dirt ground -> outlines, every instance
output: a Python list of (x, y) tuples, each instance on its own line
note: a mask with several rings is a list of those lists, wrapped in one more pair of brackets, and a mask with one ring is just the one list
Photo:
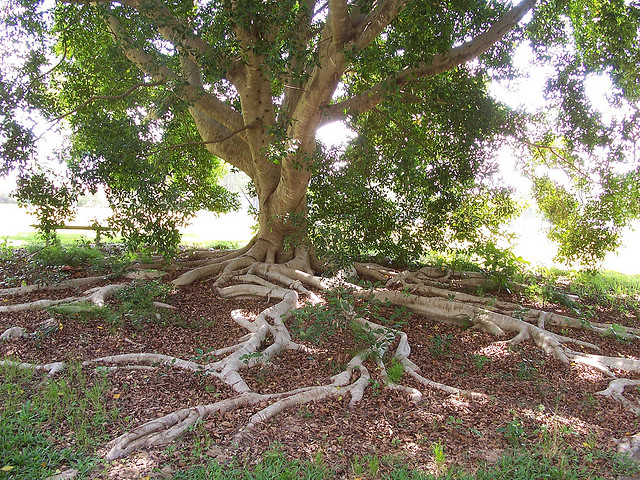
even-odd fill
[[(258, 458), (276, 443), (286, 454), (296, 458), (313, 458), (320, 452), (335, 471), (349, 477), (354, 456), (376, 455), (393, 457), (410, 466), (435, 473), (441, 467), (434, 459), (434, 444), (443, 446), (447, 465), (455, 464), (473, 472), (481, 464), (496, 462), (509, 449), (541, 443), (549, 447), (549, 455), (559, 455), (566, 447), (581, 453), (586, 467), (599, 471), (604, 459), (587, 453), (602, 450), (615, 450), (616, 439), (640, 431), (640, 419), (610, 398), (596, 395), (607, 387), (609, 381), (602, 373), (580, 364), (568, 367), (549, 357), (529, 341), (515, 347), (500, 343), (490, 334), (443, 325), (422, 316), (408, 315), (404, 327), (412, 347), (410, 359), (422, 368), (422, 376), (441, 383), (486, 394), (485, 398), (475, 399), (428, 389), (405, 377), (402, 382), (423, 391), (424, 397), (419, 403), (412, 403), (405, 393), (386, 390), (374, 375), (360, 405), (349, 409), (349, 397), (313, 403), (287, 410), (256, 430), (255, 434), (232, 453), (250, 461)], [(263, 302), (219, 299), (209, 280), (173, 290), (165, 302), (178, 308), (174, 313), (136, 325), (128, 322), (116, 327), (105, 321), (57, 315), (63, 329), (42, 338), (19, 339), (0, 343), (3, 358), (39, 364), (60, 361), (77, 363), (100, 356), (137, 352), (163, 353), (185, 359), (201, 358), (206, 351), (231, 345), (246, 332), (231, 320), (231, 310), (240, 309), (255, 316), (268, 305)], [(216, 379), (169, 368), (150, 370), (120, 370), (107, 374), (112, 388), (103, 403), (109, 408), (116, 406), (121, 416), (106, 427), (112, 438), (144, 422), (185, 407), (209, 404), (236, 394)], [(251, 369), (243, 375), (256, 392), (279, 392), (324, 383), (351, 359), (357, 346), (352, 337), (340, 331), (319, 344), (307, 342), (311, 352), (290, 352), (275, 359), (268, 367)], [(208, 418), (205, 425), (181, 438), (174, 448), (159, 447), (113, 462), (105, 476), (112, 478), (140, 478), (161, 467), (185, 468), (183, 450), (191, 448), (205, 430), (209, 439), (201, 457), (228, 461), (232, 451), (231, 438), (260, 405)], [(640, 356), (639, 344), (575, 330), (571, 335), (598, 344), (606, 355)], [(18, 325), (31, 332), (54, 314), (46, 310), (0, 314), (0, 332)], [(64, 298), (80, 292), (72, 289), (0, 298), (2, 304), (26, 302), (44, 298)], [(620, 319), (620, 314), (601, 309), (598, 314), (600, 322), (634, 323), (638, 318)], [(70, 426), (62, 424), (57, 427), (63, 439)], [(640, 402), (640, 388), (627, 396)], [(21, 272), (1, 271), (2, 279)], [(90, 377), (102, 374), (86, 368)], [(624, 374), (626, 378), (640, 379), (640, 375)], [(561, 306), (550, 307), (562, 314)]]

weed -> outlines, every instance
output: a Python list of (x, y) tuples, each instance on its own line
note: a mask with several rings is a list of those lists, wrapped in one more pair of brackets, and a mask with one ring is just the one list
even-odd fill
[(79, 302), (77, 303), (56, 305), (48, 308), (49, 311), (67, 318), (74, 318), (84, 323), (88, 323), (92, 321), (101, 320), (111, 323), (114, 321), (114, 312), (107, 306), (99, 306), (92, 303), (84, 302)]
[[(326, 303), (322, 305), (308, 306), (295, 310), (291, 318), (292, 323), (290, 327), (292, 334), (303, 340), (319, 345), (338, 332), (345, 333), (350, 333), (361, 347), (376, 351), (378, 342), (386, 342), (392, 340), (395, 334), (389, 329), (375, 329), (353, 322), (357, 318), (364, 318), (392, 328), (400, 328), (406, 321), (407, 311), (402, 308), (395, 309), (388, 317), (383, 316), (382, 308), (390, 305), (379, 302), (373, 299), (355, 300), (350, 290), (345, 288), (337, 288), (328, 292), (325, 297)], [(384, 332), (391, 336), (378, 339), (379, 335)]]
[(310, 419), (314, 417), (314, 413), (306, 407), (302, 407), (300, 408), (299, 408), (298, 412), (302, 417), (306, 419)]
[(433, 455), (433, 462), (436, 467), (436, 471), (439, 473), (443, 473), (445, 469), (447, 461), (446, 456), (444, 452), (444, 446), (440, 440), (431, 444), (431, 452)]
[(584, 396), (583, 400), (583, 404), (584, 404), (586, 408), (591, 409), (597, 406), (599, 403), (598, 399), (592, 394), (587, 392)]
[(497, 429), (498, 432), (503, 434), (503, 435), (507, 441), (511, 446), (515, 447), (519, 446), (521, 442), (526, 435), (525, 429), (520, 420), (514, 417), (512, 421), (505, 426)]
[(370, 455), (365, 455), (362, 460), (366, 460), (368, 472), (370, 477), (373, 478), (377, 477), (380, 469), (380, 458), (376, 456)]
[(49, 308), (50, 311), (64, 317), (76, 319), (86, 323), (100, 320), (109, 324), (112, 330), (122, 327), (129, 321), (134, 327), (140, 329), (146, 321), (165, 321), (171, 314), (164, 310), (160, 311), (153, 306), (153, 302), (165, 300), (170, 290), (169, 286), (156, 281), (137, 283), (120, 289), (114, 295), (118, 302), (115, 306), (98, 306), (85, 302), (53, 306)]
[(371, 384), (372, 394), (374, 397), (379, 395), (381, 387), (381, 384), (375, 379), (369, 379), (369, 383)]
[(0, 260), (5, 261), (12, 259), (13, 255), (13, 248), (9, 243), (9, 241), (7, 237), (3, 237), (1, 242), (0, 245)]
[(437, 334), (430, 339), (432, 343), (429, 349), (430, 354), (435, 357), (445, 356), (450, 354), (450, 347), (453, 339), (453, 335), (449, 334)]
[(532, 362), (526, 359), (522, 359), (522, 360), (518, 365), (518, 370), (515, 375), (521, 380), (530, 380), (535, 377), (538, 373), (538, 369), (532, 363)]
[(358, 455), (355, 455), (353, 459), (351, 461), (351, 469), (355, 477), (358, 478), (362, 476), (364, 472), (364, 468), (362, 464), (360, 463), (360, 459)]
[(477, 370), (482, 370), (487, 363), (491, 362), (491, 359), (484, 355), (478, 354), (472, 354), (471, 358), (474, 365)]
[(609, 327), (603, 336), (611, 336), (619, 341), (628, 341), (629, 339), (623, 335), (626, 329), (621, 325), (614, 323), (609, 326)]
[[(0, 397), (4, 399), (0, 405), (0, 451), (4, 453), (1, 465), (9, 478), (45, 478), (54, 474), (59, 467), (65, 466), (78, 469), (82, 478), (99, 460), (91, 452), (106, 441), (106, 427), (118, 414), (107, 407), (104, 400), (109, 389), (109, 384), (105, 376), (89, 378), (84, 375), (79, 365), (73, 364), (60, 376), (40, 384), (41, 375), (29, 369), (21, 369), (11, 366), (0, 366)], [(55, 445), (67, 445), (63, 449)]]
[(206, 350), (199, 348), (194, 349), (195, 354), (192, 358), (192, 360), (202, 364), (206, 364), (209, 363), (215, 359), (215, 355), (211, 354), (216, 350), (214, 346)]
[(197, 461), (206, 457), (208, 451), (211, 447), (214, 441), (207, 429), (205, 423), (199, 422), (190, 428), (190, 430), (192, 441), (192, 446), (191, 457)]
[(399, 362), (394, 358), (390, 366), (386, 369), (388, 380), (394, 383), (398, 383), (401, 379), (405, 371), (405, 367)]
[(130, 321), (134, 327), (140, 328), (145, 321), (156, 321), (169, 314), (164, 310), (161, 314), (153, 306), (153, 302), (158, 301), (164, 301), (168, 295), (171, 288), (170, 286), (157, 281), (151, 281), (137, 283), (118, 290), (115, 295), (116, 299), (121, 302), (118, 309), (120, 322)]
[(451, 425), (454, 429), (457, 429), (463, 426), (463, 422), (464, 423), (462, 419), (455, 418), (454, 416), (449, 416), (446, 421), (446, 425), (447, 424)]

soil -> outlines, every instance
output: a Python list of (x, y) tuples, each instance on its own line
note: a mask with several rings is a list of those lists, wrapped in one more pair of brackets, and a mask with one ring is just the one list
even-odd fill
[[(248, 462), (256, 461), (275, 444), (290, 457), (307, 459), (321, 457), (344, 478), (354, 478), (351, 463), (356, 456), (377, 455), (435, 474), (443, 466), (434, 461), (434, 444), (443, 446), (447, 465), (455, 464), (471, 472), (484, 464), (497, 462), (509, 449), (545, 442), (554, 456), (567, 447), (580, 453), (587, 469), (600, 470), (606, 460), (588, 452), (615, 450), (616, 439), (640, 431), (640, 419), (610, 398), (596, 395), (607, 387), (609, 380), (602, 373), (579, 364), (568, 367), (549, 357), (530, 341), (512, 348), (486, 333), (443, 325), (418, 315), (407, 315), (402, 329), (407, 333), (412, 349), (410, 359), (422, 368), (422, 376), (441, 383), (486, 394), (485, 398), (474, 399), (429, 389), (404, 376), (401, 382), (424, 392), (421, 402), (412, 404), (405, 393), (385, 389), (375, 377), (375, 367), (371, 364), (372, 380), (361, 404), (349, 409), (349, 397), (308, 404), (284, 412), (262, 426), (232, 454)], [(239, 309), (254, 316), (269, 305), (264, 302), (219, 299), (209, 281), (200, 281), (190, 286), (173, 290), (165, 301), (178, 309), (150, 320), (112, 325), (107, 320), (53, 314), (47, 310), (0, 314), (0, 332), (17, 325), (33, 333), (41, 322), (55, 316), (63, 327), (45, 336), (1, 342), (0, 351), (3, 358), (39, 364), (60, 361), (75, 363), (107, 355), (137, 352), (161, 353), (185, 359), (199, 359), (209, 351), (234, 344), (246, 332), (230, 319), (231, 310)], [(236, 395), (233, 391), (215, 379), (170, 368), (151, 370), (118, 370), (107, 374), (111, 387), (103, 401), (107, 411), (116, 406), (121, 415), (103, 427), (107, 438), (113, 438), (142, 423), (182, 408), (206, 404)], [(163, 474), (192, 464), (194, 445), (205, 445), (199, 454), (203, 463), (212, 457), (223, 462), (231, 460), (231, 438), (261, 405), (211, 417), (206, 424), (182, 437), (171, 447), (159, 447), (113, 462), (95, 478), (140, 478), (164, 468)], [(312, 352), (290, 352), (277, 358), (266, 368), (253, 368), (242, 375), (256, 392), (276, 392), (325, 383), (344, 366), (358, 349), (357, 339), (347, 331), (336, 331), (320, 344), (304, 342)], [(606, 355), (640, 356), (638, 344), (590, 333), (571, 331), (571, 336), (598, 344)], [(61, 291), (39, 292), (17, 297), (0, 297), (3, 304), (72, 296), (81, 292), (70, 289)], [(2, 266), (2, 280), (26, 275), (24, 265)], [(74, 443), (70, 425), (56, 425), (61, 443)], [(623, 323), (614, 310), (600, 310), (598, 321)], [(105, 373), (86, 368), (87, 375), (95, 379)], [(559, 304), (545, 306), (568, 315)], [(73, 276), (88, 275), (84, 269), (71, 271)], [(620, 377), (640, 379), (640, 375), (625, 374)], [(640, 397), (639, 392), (629, 392), (631, 399)]]

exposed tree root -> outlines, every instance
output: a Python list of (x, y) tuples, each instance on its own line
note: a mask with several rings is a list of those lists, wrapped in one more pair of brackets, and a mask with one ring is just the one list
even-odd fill
[(25, 303), (10, 305), (0, 306), (0, 313), (24, 311), (29, 310), (38, 310), (47, 308), (55, 305), (76, 303), (85, 302), (92, 303), (98, 306), (104, 306), (105, 301), (110, 297), (118, 290), (125, 287), (125, 284), (117, 284), (98, 287), (83, 292), (83, 296), (75, 296), (57, 300), (52, 300), (46, 299)]
[(23, 295), (36, 291), (49, 290), (62, 290), (70, 288), (85, 287), (105, 280), (105, 276), (94, 276), (92, 277), (88, 277), (65, 280), (54, 284), (52, 283), (47, 283), (28, 285), (10, 288), (0, 289), (0, 297), (4, 296)]
[[(283, 264), (276, 264), (274, 251), (266, 242), (256, 241), (233, 253), (209, 258), (204, 252), (191, 252), (190, 257), (208, 262), (177, 277), (172, 283), (176, 286), (187, 285), (206, 276), (212, 278), (220, 296), (227, 298), (257, 298), (278, 302), (251, 320), (237, 311), (232, 312), (232, 319), (248, 332), (235, 343), (213, 352), (214, 361), (204, 363), (153, 353), (134, 353), (102, 357), (85, 361), (84, 366), (102, 365), (111, 370), (125, 368), (134, 369), (179, 368), (191, 373), (197, 372), (214, 377), (234, 390), (235, 396), (209, 405), (183, 409), (146, 423), (112, 441), (105, 457), (110, 461), (140, 449), (170, 442), (196, 423), (214, 414), (262, 404), (262, 408), (249, 416), (245, 425), (233, 438), (236, 443), (242, 443), (260, 423), (274, 417), (284, 410), (310, 402), (348, 395), (353, 408), (362, 400), (370, 383), (372, 365), (385, 387), (403, 392), (412, 402), (422, 399), (422, 391), (389, 377), (388, 368), (392, 361), (403, 366), (406, 374), (420, 385), (454, 395), (487, 398), (485, 394), (465, 390), (428, 379), (410, 359), (411, 350), (407, 335), (402, 331), (359, 317), (352, 311), (343, 312), (351, 325), (362, 330), (369, 340), (362, 350), (353, 356), (344, 369), (324, 383), (279, 393), (259, 394), (253, 391), (242, 375), (247, 368), (268, 363), (287, 350), (306, 350), (305, 346), (293, 341), (284, 321), (299, 305), (300, 297), (313, 304), (324, 301), (312, 290), (325, 291), (339, 285), (351, 288), (353, 295), (362, 299), (388, 302), (440, 322), (483, 330), (499, 338), (512, 334), (510, 339), (500, 341), (515, 345), (529, 339), (545, 352), (566, 365), (581, 363), (596, 368), (610, 376), (612, 380), (607, 389), (598, 394), (613, 398), (637, 413), (640, 408), (624, 396), (625, 387), (640, 385), (640, 380), (618, 379), (616, 372), (640, 372), (640, 359), (616, 358), (583, 351), (599, 352), (598, 346), (547, 330), (547, 324), (604, 333), (610, 332), (611, 325), (585, 322), (553, 313), (525, 309), (514, 303), (494, 301), (464, 293), (454, 293), (436, 285), (444, 282), (477, 283), (481, 278), (427, 267), (415, 272), (398, 272), (372, 264), (356, 264), (355, 268), (360, 275), (391, 287), (400, 287), (403, 291), (380, 289), (367, 290), (339, 279), (328, 279), (314, 276), (311, 270), (313, 259), (305, 249), (300, 249)], [(122, 285), (111, 285), (87, 291), (81, 296), (0, 307), (0, 313), (45, 307), (56, 304), (86, 301), (101, 304)], [(21, 368), (36, 368), (52, 375), (64, 368), (62, 364), (36, 365), (8, 362)], [(631, 341), (640, 338), (639, 329), (619, 328), (615, 331)], [(163, 303), (157, 308), (174, 308)]]
[(632, 402), (624, 396), (625, 387), (640, 386), (640, 380), (622, 379), (616, 378), (610, 382), (607, 389), (596, 393), (598, 395), (605, 396), (609, 396), (613, 398), (630, 410), (640, 415), (640, 404), (636, 402)]
[(48, 376), (53, 376), (63, 371), (65, 367), (64, 362), (57, 362), (41, 365), (21, 362), (17, 362), (8, 360), (0, 360), (0, 365), (10, 366), (21, 369), (34, 369), (37, 371), (42, 371), (46, 372)]

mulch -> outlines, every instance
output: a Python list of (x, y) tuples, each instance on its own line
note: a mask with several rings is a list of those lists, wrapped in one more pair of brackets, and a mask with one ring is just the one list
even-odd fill
[[(443, 325), (424, 317), (409, 315), (403, 328), (409, 338), (412, 350), (410, 359), (421, 368), (423, 377), (445, 384), (486, 394), (486, 398), (476, 399), (450, 395), (419, 385), (405, 375), (401, 382), (424, 392), (421, 402), (411, 403), (405, 394), (385, 389), (373, 380), (360, 404), (350, 409), (348, 397), (307, 404), (286, 411), (262, 425), (234, 454), (245, 461), (256, 461), (275, 444), (290, 457), (306, 459), (321, 457), (338, 473), (352, 479), (352, 459), (374, 454), (431, 473), (442, 467), (434, 461), (433, 444), (443, 446), (447, 462), (472, 471), (482, 464), (495, 462), (508, 450), (544, 441), (584, 454), (586, 468), (599, 469), (604, 461), (587, 453), (600, 449), (615, 450), (615, 440), (639, 430), (640, 420), (609, 398), (595, 395), (606, 388), (609, 380), (599, 371), (580, 365), (566, 366), (546, 355), (530, 341), (510, 347), (486, 333)], [(231, 320), (231, 311), (241, 309), (247, 316), (256, 315), (269, 305), (264, 302), (219, 299), (208, 280), (172, 292), (166, 302), (178, 308), (176, 314), (136, 325), (125, 323), (115, 328), (104, 321), (58, 316), (63, 328), (45, 337), (16, 340), (0, 343), (1, 356), (35, 364), (62, 361), (77, 363), (101, 356), (137, 352), (150, 352), (171, 355), (186, 359), (198, 359), (201, 353), (231, 345), (246, 332)], [(144, 422), (185, 407), (209, 404), (234, 395), (233, 391), (215, 379), (170, 368), (153, 371), (119, 370), (108, 374), (110, 389), (103, 403), (107, 410), (116, 406), (121, 415), (103, 428), (110, 439)], [(311, 353), (286, 352), (264, 368), (252, 368), (242, 374), (256, 392), (281, 392), (305, 386), (324, 384), (347, 363), (358, 346), (352, 335), (339, 331), (320, 345), (308, 343)], [(99, 478), (140, 478), (165, 465), (186, 466), (184, 451), (190, 451), (201, 430), (195, 430), (178, 440), (176, 448), (156, 448), (116, 462)], [(230, 460), (231, 438), (261, 406), (210, 417), (203, 426), (211, 440), (201, 453), (203, 462), (212, 457), (224, 462)], [(640, 356), (638, 345), (586, 332), (562, 332), (598, 344), (606, 355)], [(19, 325), (31, 332), (54, 314), (47, 311), (30, 311), (0, 315), (0, 331)], [(61, 298), (80, 293), (72, 289), (58, 292), (41, 292), (10, 298), (10, 304), (44, 298)], [(69, 425), (57, 425), (61, 437), (72, 443)], [(615, 321), (613, 312), (603, 311), (599, 321)], [(86, 368), (88, 376), (97, 379), (101, 373)], [(640, 392), (631, 392), (630, 398), (640, 398)], [(375, 365), (368, 365), (375, 378)]]

